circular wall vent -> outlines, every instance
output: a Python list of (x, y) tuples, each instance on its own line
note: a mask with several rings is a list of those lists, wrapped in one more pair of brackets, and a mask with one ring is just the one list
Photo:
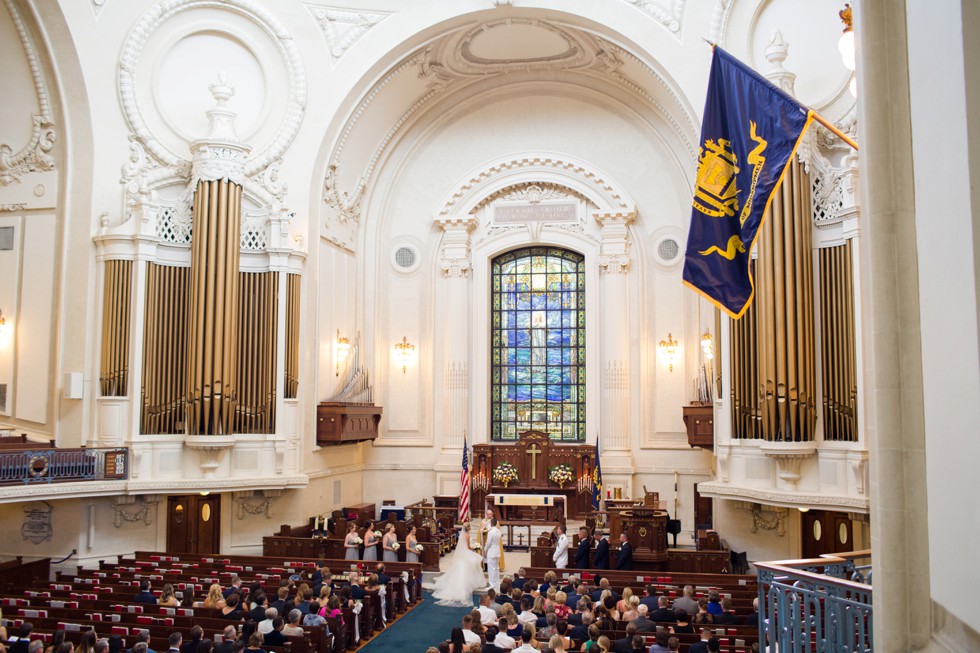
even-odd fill
[(673, 237), (667, 237), (660, 241), (657, 247), (657, 253), (663, 262), (668, 263), (672, 262), (677, 258), (680, 251), (679, 243)]
[(419, 266), (420, 258), (418, 249), (411, 245), (403, 244), (396, 247), (392, 253), (392, 262), (394, 266), (399, 272), (408, 273), (414, 271)]

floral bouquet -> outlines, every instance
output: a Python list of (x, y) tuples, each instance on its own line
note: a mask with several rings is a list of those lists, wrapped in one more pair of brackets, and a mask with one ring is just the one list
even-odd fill
[(376, 530), (374, 533), (375, 537), (380, 539), (382, 537), (382, 533), (381, 532)]
[(357, 537), (352, 540), (352, 541), (357, 544), (363, 544), (363, 540), (361, 537)]
[(393, 542), (395, 543), (392, 543), (390, 548), (396, 551), (399, 550), (400, 546), (401, 545), (397, 542)]
[(571, 466), (567, 463), (563, 463), (549, 468), (549, 480), (555, 483), (561, 488), (575, 480), (574, 472)]
[(418, 553), (421, 554), (424, 550), (424, 548), (422, 544), (417, 544), (415, 548)]
[(509, 484), (518, 480), (518, 472), (515, 466), (509, 462), (505, 461), (497, 465), (493, 471), (493, 479), (507, 487)]
[(479, 541), (477, 541), (472, 544), (473, 551), (479, 551), (483, 548)]

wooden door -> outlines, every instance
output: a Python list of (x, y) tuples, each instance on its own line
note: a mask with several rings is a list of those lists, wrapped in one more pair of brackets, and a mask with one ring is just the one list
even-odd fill
[(802, 558), (814, 558), (820, 555), (845, 552), (853, 550), (852, 538), (853, 534), (852, 522), (845, 513), (817, 510), (811, 510), (802, 514), (801, 525)]
[[(710, 497), (703, 497), (699, 494), (697, 483), (694, 483), (694, 519), (695, 523), (692, 529), (695, 533), (699, 530), (706, 530), (713, 529), (713, 499)], [(679, 515), (674, 515), (675, 518), (680, 519)]]
[(220, 495), (185, 495), (168, 497), (168, 519), (167, 552), (176, 553), (215, 554), (220, 552)]

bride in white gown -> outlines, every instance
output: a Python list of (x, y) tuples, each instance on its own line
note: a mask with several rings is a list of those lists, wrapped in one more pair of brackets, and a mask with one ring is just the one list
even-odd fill
[(470, 540), (469, 525), (467, 522), (461, 532), (452, 558), (445, 573), (436, 579), (433, 595), (437, 599), (437, 604), (442, 606), (465, 607), (474, 606), (473, 595), (474, 590), (487, 586), (482, 567), (482, 556), (470, 548)]

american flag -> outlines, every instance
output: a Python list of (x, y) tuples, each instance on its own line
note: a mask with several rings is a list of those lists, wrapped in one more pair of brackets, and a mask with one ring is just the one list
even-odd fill
[(469, 497), (470, 475), (468, 461), (468, 449), (465, 434), (464, 439), (462, 459), (462, 466), (460, 478), (461, 487), (460, 492), (458, 516), (458, 521), (463, 522), (467, 520), (470, 512)]

